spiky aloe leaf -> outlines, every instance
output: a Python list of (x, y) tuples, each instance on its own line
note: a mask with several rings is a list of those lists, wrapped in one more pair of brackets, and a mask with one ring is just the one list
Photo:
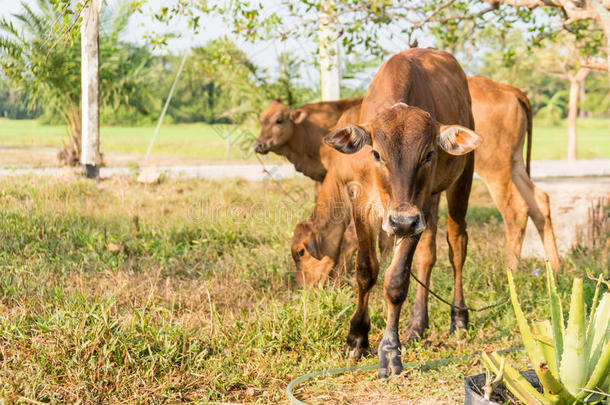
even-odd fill
[(550, 371), (550, 369), (546, 363), (540, 363), (537, 367), (536, 372), (540, 377), (540, 381), (544, 389), (544, 393), (545, 397), (555, 404), (573, 404), (575, 400), (574, 396), (572, 396)]
[(591, 314), (587, 334), (588, 368), (588, 372), (591, 373), (599, 359), (604, 343), (610, 340), (610, 293), (605, 293), (599, 302), (599, 305), (592, 309), (596, 312)]
[(516, 292), (514, 281), (511, 270), (507, 269), (508, 282), (511, 302), (512, 304), (525, 349), (532, 365), (535, 365), (544, 362), (544, 358), (537, 344), (533, 338), (526, 319), (521, 309)]
[(597, 363), (589, 379), (584, 387), (576, 396), (577, 400), (582, 400), (594, 390), (602, 390), (607, 388), (610, 371), (610, 342), (607, 342)]
[[(506, 362), (503, 366), (503, 381), (507, 388), (521, 401), (525, 404), (532, 405), (555, 405), (537, 391), (520, 373)], [(494, 352), (483, 351), (482, 358), (486, 366), (495, 374), (500, 374), (501, 356)]]
[(549, 262), (546, 263), (547, 275), (547, 289), (549, 297), (552, 331), (552, 336), (554, 344), (555, 358), (555, 368), (557, 371), (563, 354), (564, 340), (564, 321), (563, 312), (561, 306), (561, 302), (558, 295), (554, 278), (554, 275)]
[(602, 282), (603, 280), (603, 276), (601, 273), (598, 278), (594, 295), (591, 308), (589, 313), (589, 317), (587, 325), (587, 338), (592, 334), (593, 330), (593, 323), (597, 308), (598, 304), (598, 300)]
[(565, 334), (563, 353), (560, 364), (559, 371), (561, 381), (572, 395), (576, 396), (579, 391), (586, 383), (587, 371), (587, 357), (585, 351), (585, 332), (584, 328), (585, 322), (585, 316), (583, 294), (583, 282), (582, 278), (577, 277), (573, 280), (568, 323)]
[(554, 343), (552, 339), (552, 328), (551, 323), (547, 320), (542, 321), (535, 321), (532, 323), (533, 337), (537, 343), (548, 367), (553, 376), (558, 380), (559, 376), (555, 354)]

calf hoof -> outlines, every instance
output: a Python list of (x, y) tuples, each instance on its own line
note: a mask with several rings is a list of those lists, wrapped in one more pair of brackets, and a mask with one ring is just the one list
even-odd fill
[(427, 322), (420, 321), (416, 321), (411, 319), (406, 329), (406, 333), (405, 335), (406, 341), (411, 342), (419, 340), (423, 338), (425, 329), (428, 327)]
[(458, 310), (454, 308), (451, 311), (451, 319), (450, 334), (454, 334), (457, 331), (466, 330), (468, 326), (468, 310)]
[(402, 373), (403, 369), (401, 361), (400, 343), (397, 338), (390, 338), (384, 337), (378, 347), (379, 361), (379, 370), (378, 368), (379, 378), (387, 378), (394, 375), (399, 375)]
[(357, 336), (350, 334), (347, 338), (347, 343), (349, 351), (348, 355), (351, 360), (358, 361), (369, 351), (369, 344), (367, 335), (363, 337), (361, 336)]

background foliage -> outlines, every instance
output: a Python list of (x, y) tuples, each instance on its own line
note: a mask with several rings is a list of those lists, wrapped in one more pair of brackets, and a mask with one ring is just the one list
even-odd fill
[[(492, 14), (484, 2), (469, 10), (469, 1), (454, 2), (450, 8), (442, 9), (428, 25), (418, 23), (442, 3), (431, 1), (417, 14), (405, 14), (383, 3), (377, 8), (348, 3), (333, 5), (341, 31), (344, 52), (342, 97), (363, 96), (369, 79), (388, 53), (381, 40), (374, 42), (383, 28), (394, 33), (393, 24), (402, 22), (400, 32), (414, 40), (422, 33), (431, 34), (437, 47), (454, 52), (469, 74), (481, 74), (498, 81), (514, 85), (526, 91), (531, 100), (537, 117), (554, 125), (567, 116), (568, 82), (547, 73), (564, 51), (565, 38), (548, 32), (549, 22), (556, 13), (549, 9), (543, 14), (501, 5)], [(53, 0), (37, 0), (37, 7), (23, 6), (23, 11), (13, 18), (1, 21), (0, 52), (0, 116), (11, 118), (38, 118), (47, 123), (69, 122), (78, 133), (80, 82), (79, 78), (80, 50), (78, 29), (68, 30), (56, 28), (75, 23), (78, 10), (62, 24), (63, 10), (70, 2)], [(256, 116), (272, 99), (280, 98), (289, 105), (296, 106), (319, 100), (319, 83), (303, 78), (307, 67), (305, 55), (290, 52), (279, 54), (277, 72), (258, 67), (237, 44), (224, 36), (191, 50), (168, 112), (167, 122), (241, 123)], [(102, 17), (100, 42), (102, 103), (101, 120), (103, 125), (147, 125), (156, 121), (183, 56), (169, 53), (165, 48), (153, 52), (153, 44), (162, 44), (166, 38), (150, 38), (150, 45), (135, 45), (124, 38), (125, 29), (134, 10), (142, 5), (138, 2), (124, 2), (114, 9), (105, 7)], [(294, 36), (303, 41), (315, 41), (315, 20), (308, 19), (320, 4), (297, 3), (283, 11), (265, 14), (243, 2), (237, 2), (232, 12), (202, 3), (194, 6), (178, 1), (174, 6), (162, 10), (154, 17), (160, 21), (172, 21), (171, 17), (180, 13), (188, 15), (192, 30), (200, 29), (195, 11), (221, 12), (233, 22), (233, 30), (247, 39)], [(603, 72), (593, 72), (586, 78), (584, 96), (581, 105), (581, 116), (610, 117), (610, 100), (607, 77)], [(285, 33), (278, 27), (297, 18), (302, 22), (297, 31)], [(592, 35), (587, 45), (593, 46), (601, 41), (598, 35)], [(346, 22), (357, 16), (363, 17), (354, 25)], [(364, 71), (369, 73), (362, 79), (357, 76)], [(533, 47), (532, 37), (539, 38)]]

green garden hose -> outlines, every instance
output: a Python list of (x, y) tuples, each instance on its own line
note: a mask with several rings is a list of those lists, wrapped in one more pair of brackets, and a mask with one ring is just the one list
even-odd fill
[[(363, 372), (376, 370), (379, 365), (370, 365), (360, 366), (356, 365), (354, 366), (338, 368), (324, 369), (302, 375), (292, 380), (288, 385), (286, 389), (286, 393), (292, 405), (310, 405), (296, 398), (292, 392), (293, 388), (314, 377), (322, 376), (323, 377), (331, 376), (351, 371), (359, 371)], [(425, 362), (411, 362), (404, 364), (404, 368), (418, 368), (422, 370), (428, 370), (443, 366), (451, 363), (464, 361), (480, 355), (479, 353), (473, 353), (464, 356), (445, 359), (432, 360)], [(522, 350), (524, 346), (520, 346), (497, 351), (500, 354), (504, 354)]]

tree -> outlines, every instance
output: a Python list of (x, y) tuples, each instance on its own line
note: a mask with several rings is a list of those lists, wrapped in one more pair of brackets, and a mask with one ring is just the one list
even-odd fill
[[(587, 45), (588, 51), (587, 60), (583, 67), (600, 70), (607, 71), (610, 79), (610, 1), (606, 0), (483, 0), (494, 6), (501, 2), (516, 7), (525, 7), (530, 10), (538, 8), (557, 9), (559, 12), (561, 23), (556, 29), (564, 29), (576, 35), (581, 39), (584, 35), (588, 36), (589, 43)], [(598, 48), (600, 40), (595, 38), (593, 34), (598, 28), (592, 25), (598, 24), (605, 38), (605, 52), (601, 52)]]
[[(175, 121), (184, 122), (204, 121), (210, 123), (241, 123), (247, 117), (259, 109), (266, 97), (265, 90), (267, 86), (263, 71), (248, 59), (244, 52), (228, 39), (218, 39), (207, 43), (203, 46), (192, 49), (176, 88), (172, 103), (168, 111)], [(179, 61), (177, 57), (170, 56), (165, 58), (175, 66), (170, 69), (174, 70)], [(167, 78), (175, 76), (166, 71), (160, 74)], [(159, 93), (166, 94), (169, 83), (164, 83), (164, 89)]]
[[(54, 0), (37, 0), (35, 8), (22, 1), (22, 11), (14, 16), (14, 21), (6, 18), (0, 20), (0, 68), (13, 88), (22, 90), (27, 96), (31, 103), (39, 103), (46, 110), (51, 110), (59, 114), (66, 125), (67, 141), (58, 155), (60, 162), (71, 165), (79, 164), (80, 158), (81, 126), (80, 38), (78, 30), (59, 27), (55, 24), (69, 15), (67, 26), (72, 27), (77, 26), (78, 13), (66, 14), (67, 7), (56, 7)], [(126, 27), (125, 5), (114, 10), (105, 8), (101, 18), (102, 22), (100, 44), (100, 85), (102, 106), (112, 105), (116, 106), (130, 105), (126, 96), (135, 92), (145, 93), (149, 90), (143, 84), (147, 83), (148, 63), (132, 64), (128, 53), (115, 51), (129, 46), (118, 41), (118, 34)]]
[(548, 74), (569, 82), (568, 124), (568, 154), (567, 158), (570, 160), (576, 160), (578, 155), (577, 146), (577, 122), (581, 89), (586, 78), (590, 72), (589, 68), (583, 66), (577, 43), (571, 38), (565, 38), (566, 40), (563, 45), (561, 41), (555, 42), (554, 51), (549, 59), (549, 65), (547, 69)]
[(481, 73), (495, 80), (516, 86), (527, 92), (531, 97), (535, 113), (556, 122), (562, 117), (564, 112), (567, 112), (568, 133), (568, 159), (572, 160), (577, 158), (577, 121), (583, 83), (590, 71), (585, 65), (586, 58), (581, 50), (586, 46), (584, 41), (578, 42), (573, 35), (566, 33), (560, 33), (552, 39), (548, 38), (542, 41), (539, 48), (529, 50), (521, 32), (516, 31), (504, 41), (498, 41), (490, 48), (494, 50), (486, 54), (483, 58)]
[[(260, 1), (238, 0), (227, 2), (175, 0), (165, 3), (153, 17), (168, 24), (176, 18), (186, 16), (193, 30), (197, 31), (201, 13), (215, 13), (222, 16), (232, 28), (233, 32), (248, 41), (265, 40), (292, 40), (314, 42), (319, 45), (315, 51), (321, 66), (322, 87), (326, 87), (326, 77), (332, 78), (333, 88), (338, 90), (340, 82), (337, 77), (339, 60), (339, 43), (346, 53), (363, 52), (375, 55), (386, 54), (383, 40), (395, 36), (406, 37), (405, 48), (411, 44), (417, 33), (426, 27), (436, 26), (442, 35), (453, 36), (461, 21), (475, 21), (478, 26), (516, 21), (522, 18), (522, 12), (515, 11), (513, 7), (496, 4), (489, 5), (477, 0), (428, 0), (424, 3), (414, 0), (405, 1), (385, 0), (281, 0), (272, 7), (266, 7)], [(162, 44), (167, 42), (168, 35), (152, 33), (153, 42)], [(134, 1), (140, 11), (145, 1)]]
[(41, 110), (39, 103), (30, 103), (27, 96), (22, 92), (12, 89), (7, 80), (0, 75), (0, 117), (3, 117), (11, 119), (29, 119), (37, 117), (40, 114)]

